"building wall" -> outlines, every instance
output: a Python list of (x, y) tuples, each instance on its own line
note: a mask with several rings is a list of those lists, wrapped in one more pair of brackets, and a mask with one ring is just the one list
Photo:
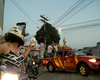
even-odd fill
[[(4, 0), (0, 0), (0, 27), (2, 32), (3, 31), (3, 20), (4, 20), (4, 3), (6, 2)], [(0, 32), (0, 44), (1, 44), (1, 36), (2, 36)], [(1, 62), (1, 59), (0, 59), (0, 62)], [(1, 58), (1, 57), (0, 57)]]
[(32, 50), (29, 52), (33, 55), (31, 56), (35, 56), (38, 55), (39, 57), (40, 53), (40, 50)]
[[(0, 25), (2, 32), (3, 30), (3, 25), (4, 13), (4, 2), (5, 4), (4, 0), (0, 0)], [(1, 42), (1, 34), (0, 36), (0, 44)]]
[(97, 47), (98, 46), (92, 48), (92, 55), (94, 56), (98, 56), (97, 51)]
[(95, 56), (99, 56), (100, 58), (100, 41), (99, 43), (98, 41), (97, 46), (93, 47), (92, 50), (92, 55)]
[[(31, 49), (30, 52), (30, 54), (33, 54), (30, 56), (34, 56), (38, 55), (39, 57), (40, 53), (40, 49), (36, 50), (38, 49)], [(28, 47), (21, 46), (21, 51), (24, 53), (27, 48)]]
[(97, 45), (97, 53), (99, 57), (100, 55), (100, 42), (98, 42)]

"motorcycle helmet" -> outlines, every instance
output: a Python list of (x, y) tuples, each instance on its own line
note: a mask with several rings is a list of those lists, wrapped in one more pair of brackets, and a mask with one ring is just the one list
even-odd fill
[[(24, 22), (25, 23), (20, 23), (18, 24), (17, 22), (17, 26), (13, 26), (8, 32), (5, 37), (7, 38), (5, 38), (7, 42), (9, 41), (14, 42), (18, 42), (20, 46), (21, 44), (21, 46), (24, 45), (24, 41), (25, 43), (24, 38), (24, 37), (30, 35), (27, 33), (25, 33), (26, 23)], [(23, 26), (23, 24), (24, 24), (24, 25)]]

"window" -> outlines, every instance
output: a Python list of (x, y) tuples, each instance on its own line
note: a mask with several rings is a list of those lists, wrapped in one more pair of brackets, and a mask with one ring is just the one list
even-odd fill
[(69, 52), (67, 51), (64, 52), (64, 57), (68, 57), (69, 56)]
[(70, 51), (73, 53), (77, 56), (84, 56), (87, 55), (79, 51)]
[(56, 55), (58, 57), (62, 57), (63, 53), (64, 52), (57, 52)]

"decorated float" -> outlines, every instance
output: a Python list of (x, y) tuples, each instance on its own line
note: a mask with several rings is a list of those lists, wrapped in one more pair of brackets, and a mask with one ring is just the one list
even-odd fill
[(66, 45), (66, 39), (64, 37), (63, 42), (64, 43), (63, 46), (60, 47), (59, 50), (72, 50), (72, 48), (68, 45)]

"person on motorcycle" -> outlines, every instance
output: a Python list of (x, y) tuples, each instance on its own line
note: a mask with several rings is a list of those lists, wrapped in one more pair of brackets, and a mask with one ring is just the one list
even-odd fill
[(21, 25), (23, 26), (19, 25), (15, 26), (10, 29), (7, 33), (5, 37), (7, 37), (5, 39), (7, 43), (8, 44), (0, 44), (0, 50), (1, 62), (2, 60), (1, 65), (14, 65), (21, 69), (21, 70), (25, 71), (25, 68), (24, 61), (30, 51), (32, 47), (35, 47), (31, 45), (31, 41), (27, 49), (23, 54), (20, 47), (21, 46), (23, 46), (25, 41), (24, 40), (25, 35), (26, 36), (25, 32), (26, 24), (26, 23), (24, 23), (25, 25)]
[(31, 61), (30, 52), (24, 61), (25, 65), (25, 70), (27, 71), (28, 66), (32, 63), (30, 63)]

